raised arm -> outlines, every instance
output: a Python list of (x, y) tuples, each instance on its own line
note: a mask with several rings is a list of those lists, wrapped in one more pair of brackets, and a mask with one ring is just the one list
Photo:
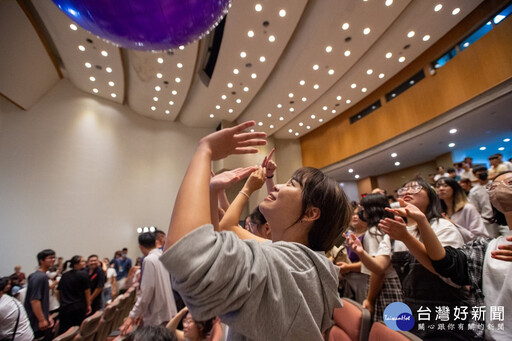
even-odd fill
[(361, 261), (370, 271), (379, 275), (383, 274), (390, 263), (390, 256), (378, 256), (374, 257), (367, 253), (364, 249), (360, 241), (354, 234), (350, 234), (347, 238), (347, 242), (350, 247), (359, 257)]
[(186, 316), (188, 312), (188, 308), (186, 307), (185, 307), (179, 311), (168, 323), (165, 327), (176, 335), (178, 341), (184, 341), (186, 340), (184, 336), (183, 331), (177, 329), (178, 326), (180, 321)]
[(266, 169), (266, 182), (265, 180), (267, 191), (268, 193), (272, 192), (274, 187), (274, 179), (273, 179), (275, 171), (277, 167), (276, 163), (272, 160), (271, 159), (275, 151), (274, 147), (269, 154), (269, 155), (265, 157), (263, 161), (261, 166)]
[(267, 134), (258, 132), (247, 134), (244, 130), (254, 125), (255, 121), (249, 121), (233, 127), (220, 130), (201, 139), (189, 165), (177, 195), (167, 236), (166, 250), (188, 233), (205, 224), (211, 223), (210, 206), (210, 193), (209, 189), (211, 166), (211, 161), (221, 159), (232, 154), (257, 153), (258, 149), (251, 147), (266, 144), (264, 138)]

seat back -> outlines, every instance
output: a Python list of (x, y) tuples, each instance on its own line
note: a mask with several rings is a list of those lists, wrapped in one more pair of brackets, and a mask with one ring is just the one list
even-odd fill
[(421, 341), (422, 339), (413, 334), (409, 332), (401, 331), (395, 331), (386, 326), (384, 323), (379, 321), (380, 322), (374, 322), (370, 331), (369, 337), (369, 341), (407, 341), (411, 340), (416, 341)]
[(80, 326), (72, 326), (64, 333), (54, 338), (53, 341), (70, 341), (74, 339), (78, 334)]
[(98, 325), (101, 319), (103, 313), (100, 311), (98, 311), (83, 321), (80, 327), (79, 333), (75, 340), (76, 341), (93, 341), (97, 330)]
[(126, 296), (122, 295), (117, 297), (115, 301), (117, 302), (115, 316), (113, 322), (112, 330), (115, 330), (121, 326), (124, 320), (125, 314), (124, 316), (125, 308), (128, 302)]
[(117, 306), (119, 303), (118, 301), (114, 301), (106, 307), (100, 320), (98, 326), (95, 336), (94, 341), (105, 341), (110, 334), (113, 329), (113, 323), (116, 316)]
[(359, 303), (347, 298), (342, 298), (343, 307), (335, 309), (333, 316), (335, 324), (331, 330), (329, 336), (329, 341), (348, 340), (353, 340), (366, 341), (368, 338), (371, 320), (371, 315), (369, 311), (361, 306)]

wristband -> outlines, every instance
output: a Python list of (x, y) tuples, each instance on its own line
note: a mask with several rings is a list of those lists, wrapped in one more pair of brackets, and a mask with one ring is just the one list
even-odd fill
[(250, 198), (248, 194), (242, 191), (240, 191), (238, 192), (246, 196), (248, 200)]

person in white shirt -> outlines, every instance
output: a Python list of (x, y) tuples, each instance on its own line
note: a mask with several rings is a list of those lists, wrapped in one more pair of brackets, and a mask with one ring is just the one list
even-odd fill
[(445, 170), (443, 166), (438, 166), (436, 169), (437, 174), (434, 177), (434, 181), (436, 181), (442, 177), (449, 177), (449, 175)]
[(102, 268), (105, 273), (106, 279), (104, 287), (102, 293), (102, 304), (101, 309), (103, 310), (110, 300), (116, 297), (117, 293), (117, 283), (116, 278), (117, 274), (114, 268), (114, 265), (110, 263), (108, 258), (104, 258), (102, 262)]
[[(3, 340), (26, 341), (31, 341), (35, 338), (32, 330), (25, 310), (22, 304), (16, 299), (6, 294), (4, 289), (9, 286), (10, 288), (9, 277), (0, 278), (0, 339)], [(13, 338), (14, 331), (15, 333)]]
[(177, 314), (176, 306), (173, 296), (169, 274), (159, 259), (162, 254), (162, 250), (156, 248), (155, 240), (156, 242), (155, 234), (150, 232), (139, 234), (139, 248), (144, 255), (142, 275), (138, 297), (134, 306), (120, 329), (122, 335), (126, 335), (130, 330), (133, 325), (141, 320), (143, 325), (157, 326), (170, 321), (173, 316)]

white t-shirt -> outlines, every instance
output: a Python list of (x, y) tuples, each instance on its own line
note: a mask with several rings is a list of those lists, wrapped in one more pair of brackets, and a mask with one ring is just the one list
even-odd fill
[[(363, 239), (363, 247), (369, 255), (374, 257), (383, 255), (391, 258), (392, 254), (391, 242), (389, 235), (383, 233), (375, 227), (370, 227), (366, 232)], [(393, 278), (398, 276), (391, 263), (385, 271), (385, 278)], [(365, 274), (370, 275), (371, 271), (361, 262), (361, 273)]]
[[(462, 237), (456, 226), (449, 221), (441, 218), (432, 220), (430, 224), (436, 235), (443, 247), (447, 246), (451, 246), (454, 248), (458, 248), (463, 246), (464, 242)], [(419, 240), (422, 241), (417, 225), (411, 226), (406, 226), (409, 233)], [(394, 252), (408, 251), (408, 249), (403, 242), (396, 240), (394, 246)]]
[(15, 341), (31, 341), (35, 338), (32, 330), (25, 310), (22, 304), (16, 299), (15, 299), (5, 294), (0, 297), (0, 339), (12, 338), (12, 334), (14, 330), (19, 313), (19, 320), (16, 334)]
[(113, 278), (116, 278), (117, 274), (114, 268), (110, 268), (110, 266), (107, 270), (105, 283), (104, 288), (110, 288), (112, 285)]

